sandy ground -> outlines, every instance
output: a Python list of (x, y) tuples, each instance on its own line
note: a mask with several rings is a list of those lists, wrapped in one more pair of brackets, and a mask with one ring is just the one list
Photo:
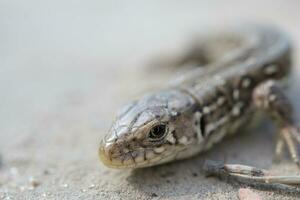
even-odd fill
[[(278, 1), (228, 1), (186, 1), (179, 3), (168, 1), (151, 1), (147, 3), (139, 1), (108, 2), (96, 0), (84, 1), (77, 1), (0, 0), (0, 157), (0, 199), (163, 199), (237, 199), (237, 191), (242, 186), (223, 182), (214, 178), (205, 178), (200, 169), (203, 160), (207, 158), (234, 163), (244, 163), (288, 174), (300, 173), (291, 162), (285, 160), (279, 165), (272, 164), (274, 144), (274, 127), (268, 122), (254, 130), (245, 132), (225, 141), (206, 154), (182, 161), (156, 167), (132, 171), (128, 170), (122, 171), (107, 169), (99, 162), (97, 154), (98, 143), (107, 131), (118, 108), (126, 102), (145, 91), (157, 88), (169, 79), (167, 74), (149, 70), (146, 66), (152, 58), (180, 51), (190, 40), (194, 36), (210, 27), (239, 22), (256, 22), (277, 24), (288, 32), (294, 40), (296, 49), (300, 46), (299, 1), (294, 0)], [(299, 52), (295, 52), (295, 73), (293, 73), (289, 95), (294, 102), (298, 119), (300, 119), (299, 88)], [(296, 194), (254, 190), (265, 199), (296, 199)]]

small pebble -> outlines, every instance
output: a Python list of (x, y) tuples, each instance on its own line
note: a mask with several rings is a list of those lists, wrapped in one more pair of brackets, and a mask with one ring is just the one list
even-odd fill
[(34, 190), (36, 188), (32, 186), (30, 186), (26, 189), (30, 190)]
[(51, 172), (47, 169), (46, 168), (43, 172), (44, 175), (49, 175), (50, 173)]
[(157, 197), (159, 196), (155, 193), (153, 193), (152, 192), (151, 197)]
[(30, 183), (33, 188), (34, 188), (38, 187), (41, 183), (36, 179), (34, 177), (30, 177), (29, 180)]
[(48, 196), (52, 196), (52, 193), (51, 192), (47, 192), (46, 195)]
[(259, 195), (248, 188), (240, 188), (238, 192), (238, 196), (239, 200), (262, 200), (262, 199)]
[(25, 189), (25, 186), (20, 186), (19, 189), (21, 192), (25, 191), (26, 187)]

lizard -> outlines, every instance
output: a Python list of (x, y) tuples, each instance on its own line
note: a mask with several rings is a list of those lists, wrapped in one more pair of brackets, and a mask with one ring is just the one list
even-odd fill
[[(275, 150), (275, 157), (279, 158), (286, 147), (291, 158), (296, 165), (300, 166), (299, 156), (296, 148), (300, 141), (300, 135), (293, 116), (293, 106), (283, 90), (282, 85), (289, 77), (292, 66), (292, 45), (289, 36), (277, 27), (266, 25), (251, 25), (249, 26), (238, 26), (214, 33), (210, 33), (200, 39), (196, 47), (174, 62), (180, 65), (190, 62), (196, 63), (197, 67), (192, 69), (173, 84), (156, 92), (144, 96), (123, 107), (118, 114), (109, 132), (101, 142), (98, 152), (100, 158), (105, 165), (112, 168), (142, 168), (187, 158), (208, 150), (227, 136), (240, 132), (252, 120), (258, 118), (259, 113), (266, 113), (277, 126), (278, 134)], [(300, 177), (269, 178), (265, 171), (253, 167), (242, 165), (218, 165), (211, 162), (206, 169), (218, 175), (221, 171), (231, 175), (239, 176), (254, 181), (260, 180), (266, 182), (273, 180), (278, 183), (289, 184), (300, 183)]]

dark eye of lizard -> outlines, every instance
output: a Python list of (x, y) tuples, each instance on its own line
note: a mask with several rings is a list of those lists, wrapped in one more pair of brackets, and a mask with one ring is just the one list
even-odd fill
[(149, 132), (149, 138), (153, 140), (157, 140), (162, 139), (165, 135), (167, 131), (166, 125), (162, 124), (158, 125), (157, 125), (151, 128), (151, 130)]

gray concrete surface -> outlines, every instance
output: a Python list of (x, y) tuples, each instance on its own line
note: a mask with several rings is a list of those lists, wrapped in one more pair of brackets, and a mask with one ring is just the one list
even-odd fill
[[(268, 122), (254, 130), (242, 133), (233, 138), (227, 140), (206, 154), (182, 161), (146, 169), (117, 171), (105, 168), (99, 161), (97, 155), (98, 143), (109, 128), (117, 108), (129, 100), (146, 91), (155, 89), (168, 80), (168, 74), (150, 70), (146, 67), (150, 60), (160, 55), (167, 55), (179, 52), (190, 39), (207, 28), (238, 22), (256, 22), (277, 24), (290, 33), (295, 43), (296, 51), (300, 45), (299, 8), (300, 4), (297, 0), (277, 1), (188, 1), (181, 2), (169, 1), (79, 1), (0, 0), (0, 167), (0, 199), (193, 199), (237, 199), (237, 191), (241, 186), (224, 182), (214, 178), (205, 178), (200, 171), (201, 164), (205, 158), (220, 160), (235, 163), (244, 163), (270, 169), (275, 172), (295, 174), (299, 172), (291, 162), (285, 160), (279, 165), (272, 164), (272, 159), (274, 144), (274, 127)], [(295, 69), (289, 94), (295, 105), (297, 116), (300, 116), (299, 91), (299, 52), (295, 52)], [(253, 190), (266, 199), (294, 199), (298, 196), (276, 192)]]

